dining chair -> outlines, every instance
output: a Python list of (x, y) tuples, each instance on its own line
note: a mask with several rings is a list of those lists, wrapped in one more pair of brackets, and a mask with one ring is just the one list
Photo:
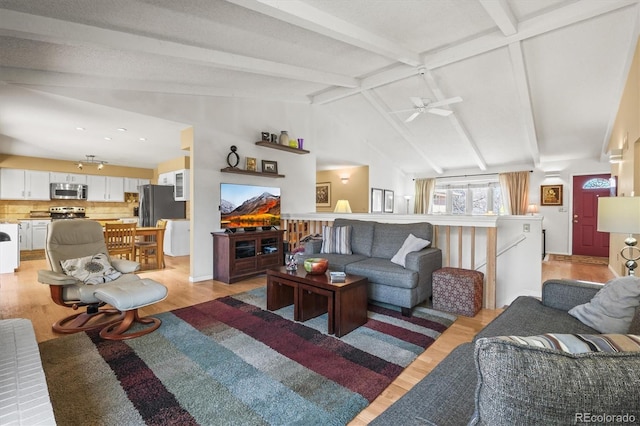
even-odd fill
[[(158, 247), (158, 243), (155, 236), (148, 236), (140, 241), (140, 239), (136, 240), (135, 244), (135, 253), (134, 260), (137, 259), (141, 263), (148, 264), (149, 260), (149, 255), (155, 256), (156, 265), (158, 262), (158, 250), (163, 250), (163, 247)], [(156, 222), (156, 227), (165, 229), (167, 221), (163, 219), (161, 219)], [(158, 265), (158, 267), (165, 268), (164, 261), (163, 259), (163, 265)]]
[(104, 230), (105, 241), (110, 256), (119, 256), (119, 257), (134, 261), (135, 259), (135, 249), (136, 231), (137, 223), (106, 223)]

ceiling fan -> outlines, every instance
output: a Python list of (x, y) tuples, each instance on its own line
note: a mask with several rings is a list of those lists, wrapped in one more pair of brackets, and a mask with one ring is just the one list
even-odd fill
[(442, 116), (447, 116), (453, 113), (453, 111), (440, 108), (440, 107), (455, 103), (461, 102), (462, 98), (458, 96), (439, 101), (433, 102), (430, 100), (417, 97), (410, 97), (411, 102), (414, 104), (414, 108), (395, 111), (390, 112), (393, 113), (400, 113), (410, 111), (414, 112), (403, 122), (407, 123), (413, 121), (417, 116), (426, 112)]

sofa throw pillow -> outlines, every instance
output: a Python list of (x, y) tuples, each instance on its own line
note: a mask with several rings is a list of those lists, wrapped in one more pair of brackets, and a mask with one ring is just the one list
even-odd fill
[(395, 263), (404, 267), (406, 266), (406, 257), (408, 253), (418, 251), (424, 248), (429, 246), (431, 242), (429, 240), (423, 239), (416, 237), (412, 234), (410, 234), (405, 240), (403, 244), (396, 254), (391, 258), (391, 262)]
[(117, 271), (111, 264), (107, 255), (103, 253), (99, 253), (95, 255), (61, 261), (61, 266), (65, 274), (73, 277), (87, 284), (99, 284), (112, 281), (121, 276), (121, 272)]
[[(593, 352), (574, 354), (547, 348), (526, 345), (494, 337), (478, 339), (475, 345), (475, 358), (478, 381), (475, 398), (475, 412), (470, 424), (498, 426), (502, 425), (531, 424), (538, 425), (600, 423), (623, 424), (622, 416), (640, 418), (640, 388), (636, 385), (640, 379), (640, 352)], [(616, 417), (606, 421), (589, 420), (584, 416), (591, 416), (597, 413)]]
[(526, 346), (533, 346), (541, 348), (546, 348), (573, 354), (593, 352), (640, 352), (640, 336), (627, 334), (563, 334), (547, 333), (542, 335), (521, 337), (522, 336), (499, 336), (498, 339), (516, 343)]
[(629, 276), (618, 278), (608, 281), (589, 302), (572, 308), (568, 313), (587, 325), (597, 330), (602, 333), (627, 333), (629, 329), (637, 307), (640, 306), (640, 277)]
[(345, 254), (352, 255), (351, 242), (351, 226), (341, 226), (335, 227), (327, 226), (323, 226), (322, 233), (323, 238), (322, 243), (321, 253), (326, 254)]

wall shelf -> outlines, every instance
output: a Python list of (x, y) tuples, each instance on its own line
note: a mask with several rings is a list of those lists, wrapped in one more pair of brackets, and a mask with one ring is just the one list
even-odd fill
[(266, 147), (283, 151), (291, 152), (297, 154), (309, 154), (310, 151), (279, 144), (265, 141), (259, 141), (254, 144), (261, 146)]
[(231, 173), (248, 175), (265, 177), (274, 178), (284, 178), (285, 175), (273, 173), (269, 173), (254, 171), (240, 169), (238, 168), (227, 167), (220, 170), (222, 172), (227, 173)]

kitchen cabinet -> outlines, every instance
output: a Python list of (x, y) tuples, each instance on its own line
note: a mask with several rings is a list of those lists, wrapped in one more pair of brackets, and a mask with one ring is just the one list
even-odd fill
[(27, 250), (31, 250), (31, 221), (29, 220), (19, 221), (19, 251)]
[(68, 183), (87, 184), (87, 175), (70, 173), (56, 172), (50, 172), (50, 183)]
[(20, 221), (19, 228), (20, 226), (19, 237), (19, 250), (41, 250), (45, 249), (47, 225), (52, 221), (49, 219), (38, 219), (36, 220), (26, 220)]
[(139, 193), (139, 186), (145, 185), (150, 183), (150, 179), (124, 178), (124, 192), (131, 193)]
[(269, 268), (277, 267), (283, 265), (283, 230), (271, 230), (269, 231), (257, 231), (229, 233), (219, 232), (212, 233), (213, 237), (213, 247), (214, 279), (227, 283), (231, 283), (263, 273)]
[(189, 200), (189, 170), (184, 169), (174, 172), (174, 186), (175, 188), (174, 193), (176, 201), (185, 201)]
[(49, 191), (49, 172), (15, 169), (2, 168), (0, 171), (0, 199), (21, 200), (50, 200)]
[(124, 202), (124, 178), (120, 177), (99, 176), (89, 175), (87, 177), (88, 193), (87, 201), (121, 202)]
[(171, 186), (175, 185), (175, 173), (173, 172), (165, 172), (167, 173), (163, 173), (159, 174), (158, 180), (158, 184), (161, 185), (171, 185)]

